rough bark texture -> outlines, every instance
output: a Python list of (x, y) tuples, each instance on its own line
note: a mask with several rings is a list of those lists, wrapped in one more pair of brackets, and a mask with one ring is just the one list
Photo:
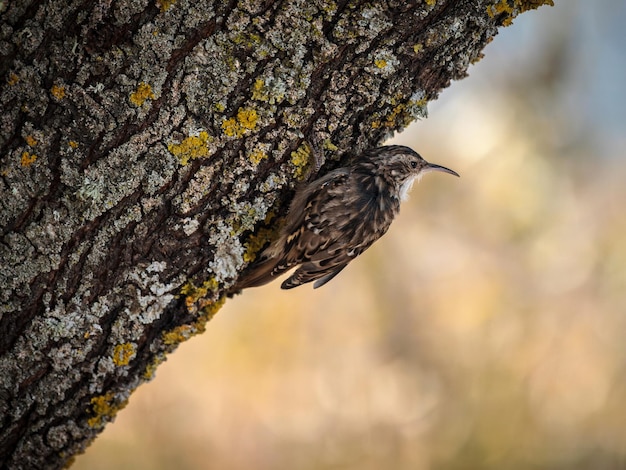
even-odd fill
[(311, 173), (309, 141), (321, 141), (327, 160), (321, 172), (338, 165), (350, 152), (379, 144), (392, 131), (425, 114), (426, 104), (454, 79), (460, 79), (488, 41), (518, 13), (548, 1), (493, 0), (355, 1), (244, 1), (240, 2), (20, 0), (0, 3), (0, 468), (57, 468), (66, 464), (104, 428), (138, 385), (150, 379), (156, 367), (178, 343), (199, 332), (224, 301), (226, 291), (273, 233), (297, 183)]

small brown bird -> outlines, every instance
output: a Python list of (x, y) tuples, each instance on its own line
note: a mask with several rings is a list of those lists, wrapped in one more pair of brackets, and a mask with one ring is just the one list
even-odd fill
[(315, 280), (314, 288), (318, 288), (332, 279), (360, 254), (386, 233), (399, 210), (401, 200), (405, 199), (414, 181), (428, 171), (440, 171), (459, 176), (456, 172), (444, 167), (426, 162), (418, 153), (405, 146), (391, 145), (368, 150), (349, 166), (336, 169), (300, 188), (294, 198), (279, 237), (261, 255), (258, 262), (253, 264), (236, 285), (237, 289), (264, 285), (291, 268), (298, 265), (298, 269), (280, 285), (284, 289), (289, 289)]

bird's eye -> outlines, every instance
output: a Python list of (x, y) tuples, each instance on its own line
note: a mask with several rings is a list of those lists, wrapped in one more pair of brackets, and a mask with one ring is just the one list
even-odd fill
[(417, 166), (417, 162), (415, 161), (411, 161), (411, 163), (410, 163), (412, 168), (415, 169)]

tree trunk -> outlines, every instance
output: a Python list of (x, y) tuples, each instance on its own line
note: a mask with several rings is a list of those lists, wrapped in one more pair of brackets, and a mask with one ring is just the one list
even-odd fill
[(327, 171), (426, 114), (426, 104), (454, 79), (461, 79), (502, 24), (506, 25), (520, 12), (551, 1), (493, 0), (356, 1), (243, 1), (239, 2), (18, 0), (0, 3), (0, 265), (0, 468), (60, 468), (86, 447), (124, 405), (133, 389), (151, 378), (158, 364), (182, 341), (202, 331), (241, 272), (272, 237), (298, 182), (319, 171), (311, 156), (312, 142), (320, 142), (326, 160), (319, 172)]

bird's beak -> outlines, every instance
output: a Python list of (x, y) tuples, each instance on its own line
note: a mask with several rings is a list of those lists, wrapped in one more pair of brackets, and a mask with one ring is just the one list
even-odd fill
[(428, 163), (427, 164), (422, 170), (422, 172), (438, 171), (447, 173), (460, 177), (460, 175), (454, 171), (450, 169), (436, 164)]

